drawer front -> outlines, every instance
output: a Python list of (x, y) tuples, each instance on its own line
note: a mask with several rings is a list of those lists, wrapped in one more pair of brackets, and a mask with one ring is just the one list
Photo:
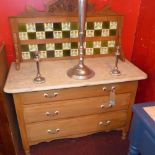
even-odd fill
[(54, 139), (70, 137), (73, 137), (84, 134), (86, 135), (88, 134), (97, 132), (102, 131), (106, 131), (114, 129), (121, 128), (125, 125), (127, 114), (127, 112), (125, 111), (120, 111), (113, 113), (111, 112), (103, 114), (93, 115), (92, 115), (81, 117), (66, 119), (62, 119), (58, 120), (48, 121), (37, 123), (28, 124), (26, 125), (28, 138), (30, 144), (33, 144), (45, 141), (49, 141)]
[(116, 96), (116, 104), (113, 106), (109, 106), (109, 97), (107, 96), (98, 97), (79, 99), (75, 100), (61, 101), (46, 103), (29, 105), (25, 105), (24, 108), (24, 117), (26, 122), (28, 123), (40, 121), (57, 119), (64, 118), (74, 117), (77, 116), (93, 114), (106, 112), (107, 111), (111, 111), (123, 109), (127, 109), (129, 104), (130, 98), (130, 94), (120, 94)]
[(112, 88), (115, 88), (115, 92), (118, 93), (125, 93), (134, 91), (136, 88), (136, 82), (127, 82), (125, 83), (120, 83), (104, 85), (90, 86), (84, 87), (72, 88), (56, 90), (43, 91), (27, 93), (23, 93), (19, 94), (21, 98), (21, 102), (24, 104), (28, 104), (46, 102), (63, 100), (74, 99), (90, 97), (101, 96), (105, 95), (109, 95)]

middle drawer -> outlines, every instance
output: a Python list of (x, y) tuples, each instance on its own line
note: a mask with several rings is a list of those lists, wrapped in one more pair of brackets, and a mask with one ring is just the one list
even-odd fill
[(73, 117), (85, 115), (100, 113), (108, 111), (111, 111), (121, 109), (127, 109), (130, 101), (130, 94), (126, 93), (127, 94), (117, 94), (116, 97), (116, 104), (113, 106), (109, 106), (109, 96), (104, 96), (89, 98), (79, 99), (73, 100), (59, 101), (55, 102), (43, 103), (32, 105), (23, 105), (24, 107), (24, 118), (26, 123), (30, 123), (35, 122), (47, 120), (52, 120), (56, 119)]

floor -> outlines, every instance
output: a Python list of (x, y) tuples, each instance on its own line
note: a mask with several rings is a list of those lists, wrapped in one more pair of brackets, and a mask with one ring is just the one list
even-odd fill
[[(128, 147), (128, 140), (122, 140), (121, 137), (121, 132), (119, 131), (111, 131), (113, 132), (109, 132), (99, 133), (83, 137), (80, 138), (70, 139), (57, 140), (46, 143), (42, 143), (37, 145), (31, 146), (31, 155), (127, 155)], [(22, 151), (19, 155), (23, 155)]]

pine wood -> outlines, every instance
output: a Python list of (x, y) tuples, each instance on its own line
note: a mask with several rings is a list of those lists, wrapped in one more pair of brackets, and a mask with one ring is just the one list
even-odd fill
[[(109, 95), (109, 93), (112, 87), (114, 86), (116, 89), (116, 94), (125, 93), (131, 92), (135, 90), (136, 85), (135, 83), (137, 82), (125, 82), (127, 83), (122, 83), (116, 84), (118, 83), (104, 85), (90, 86), (74, 88), (55, 90), (41, 91), (37, 92), (23, 93), (20, 94), (22, 103), (25, 104), (39, 103), (44, 102), (56, 101), (72, 99), (84, 98), (89, 97), (102, 96)], [(56, 92), (57, 93), (59, 94), (55, 97), (49, 98), (44, 97), (44, 93), (52, 94)], [(102, 89), (106, 88), (106, 90), (105, 91)]]
[[(65, 138), (76, 135), (77, 134), (83, 134), (87, 135), (87, 132), (89, 135), (89, 132), (96, 132), (110, 130), (122, 127), (124, 126), (126, 119), (126, 111), (118, 111), (114, 113), (109, 113), (98, 115), (91, 115), (83, 117), (78, 117), (74, 118), (57, 120), (49, 122), (49, 121), (39, 123), (27, 124), (28, 138), (31, 144), (35, 143), (36, 142), (47, 141), (45, 140), (52, 139)], [(46, 131), (50, 129), (55, 131), (58, 127), (60, 130), (59, 132), (55, 134), (50, 134)], [(107, 121), (111, 121), (111, 123), (109, 125), (101, 126), (99, 124), (100, 121), (104, 121), (103, 122)]]
[[(94, 114), (100, 113), (104, 113), (109, 111), (113, 111), (123, 109), (128, 109), (130, 98), (130, 94), (121, 94), (116, 96), (116, 106), (110, 107), (109, 106), (109, 98), (108, 96), (104, 96), (89, 98), (80, 99), (63, 101), (51, 102), (38, 104), (32, 105), (25, 105), (24, 108), (24, 114), (25, 122), (28, 123), (37, 122), (41, 121), (58, 119), (65, 118), (80, 116)], [(51, 116), (53, 115), (48, 116), (47, 117), (46, 112), (50, 112), (50, 113), (54, 114), (55, 111), (59, 111), (59, 114), (57, 115)], [(104, 108), (101, 108), (101, 105), (104, 105)]]
[(20, 132), (22, 140), (24, 150), (26, 154), (27, 155), (30, 153), (29, 142), (28, 144), (27, 134), (26, 130), (25, 125), (23, 114), (23, 110), (20, 98), (20, 96), (19, 96), (15, 94), (13, 95), (15, 104), (17, 117), (18, 119)]
[[(55, 139), (76, 137), (83, 136), (102, 131), (118, 130), (122, 130), (122, 138), (126, 138), (125, 137), (128, 131), (131, 118), (131, 107), (134, 102), (136, 92), (137, 88), (137, 80), (132, 82), (125, 82), (112, 84), (92, 86), (55, 90), (23, 93), (13, 94), (14, 98), (18, 120), (24, 149), (26, 154), (27, 155), (30, 153), (30, 146), (41, 142), (54, 140)], [(111, 89), (115, 85), (116, 95), (116, 105), (109, 109), (108, 107), (109, 96)], [(49, 99), (44, 97), (43, 94), (48, 92), (49, 93), (57, 92), (60, 94), (58, 96)], [(51, 117), (45, 115), (46, 112), (54, 112), (58, 110), (60, 114)], [(109, 120), (112, 121), (109, 125), (101, 127), (97, 124), (101, 121), (105, 122)], [(58, 128), (60, 128), (60, 132), (53, 134), (47, 133), (47, 130), (55, 131)], [(105, 107), (102, 110), (101, 105), (105, 103)], [(103, 88), (107, 88), (104, 92)]]

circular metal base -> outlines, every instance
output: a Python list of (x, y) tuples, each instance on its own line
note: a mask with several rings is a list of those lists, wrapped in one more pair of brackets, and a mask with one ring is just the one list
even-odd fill
[(116, 76), (121, 75), (121, 72), (117, 69), (113, 69), (111, 72), (112, 75), (118, 75)]
[(36, 76), (38, 77), (35, 77), (33, 81), (35, 82), (33, 83), (40, 84), (45, 82), (45, 78), (40, 76)]
[(94, 71), (93, 71), (86, 66), (85, 65), (79, 66), (81, 65), (77, 65), (67, 71), (67, 75), (71, 78), (73, 78), (79, 80), (83, 80), (91, 78), (95, 75)]

